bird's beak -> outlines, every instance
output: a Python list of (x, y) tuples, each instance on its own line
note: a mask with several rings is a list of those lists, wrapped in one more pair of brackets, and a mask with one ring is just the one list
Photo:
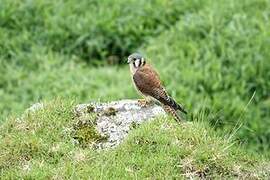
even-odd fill
[(129, 56), (128, 59), (127, 63), (129, 64), (131, 62), (131, 58)]

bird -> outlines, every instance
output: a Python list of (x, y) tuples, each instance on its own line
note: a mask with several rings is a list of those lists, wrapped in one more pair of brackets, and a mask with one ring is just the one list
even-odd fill
[(159, 102), (167, 113), (173, 116), (176, 121), (181, 122), (182, 120), (180, 116), (177, 113), (178, 110), (184, 113), (185, 114), (187, 114), (187, 112), (183, 107), (182, 105), (178, 103), (170, 96), (168, 94), (165, 88), (162, 84), (159, 76), (157, 72), (150, 64), (146, 62), (146, 58), (144, 57), (139, 53), (134, 53), (130, 55), (129, 54), (127, 64), (128, 62), (129, 66), (133, 83), (136, 89), (139, 93), (145, 99), (138, 101), (144, 105), (153, 102)]

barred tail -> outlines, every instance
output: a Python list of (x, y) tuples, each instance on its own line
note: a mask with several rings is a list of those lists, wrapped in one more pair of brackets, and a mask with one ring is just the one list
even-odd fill
[(187, 111), (179, 104), (172, 98), (170, 97), (168, 97), (168, 101), (169, 100), (167, 104), (168, 105), (172, 107), (173, 109), (178, 110), (179, 110), (184, 113), (187, 114)]
[(172, 108), (172, 107), (168, 105), (164, 105), (163, 107), (165, 111), (169, 114), (173, 116), (173, 117), (177, 122), (181, 122), (182, 121), (181, 117), (177, 114), (176, 110)]

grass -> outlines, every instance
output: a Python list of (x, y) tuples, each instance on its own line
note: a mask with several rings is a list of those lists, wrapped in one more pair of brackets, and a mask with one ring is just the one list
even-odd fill
[(100, 60), (106, 57), (112, 61), (120, 61), (120, 58), (134, 50), (148, 38), (159, 34), (164, 30), (168, 28), (178, 20), (179, 16), (187, 11), (195, 11), (200, 8), (200, 2), (193, 0), (188, 2), (173, 0), (172, 1), (160, 0), (156, 1), (130, 0), (121, 1), (117, 0), (108, 1), (104, 0), (98, 0), (90, 1), (84, 0), (79, 3), (73, 0), (55, 2), (43, 0), (38, 1), (26, 0), (21, 1), (17, 0), (13, 1), (3, 0), (0, 7), (2, 11), (0, 15), (2, 36), (0, 36), (2, 47), (0, 53), (4, 54), (5, 58), (14, 60), (18, 53), (31, 51), (38, 45), (45, 46), (47, 49), (71, 55), (76, 55), (88, 62), (95, 60)]
[[(171, 92), (177, 97), (189, 102), (188, 108), (195, 112), (203, 111), (209, 115), (207, 119), (214, 127), (223, 131), (227, 129), (231, 130), (240, 125), (243, 126), (239, 129), (238, 138), (252, 146), (249, 147), (269, 152), (270, 136), (270, 132), (268, 128), (270, 115), (267, 109), (269, 98), (269, 93), (270, 85), (268, 80), (270, 77), (270, 65), (267, 60), (270, 56), (268, 49), (269, 45), (269, 13), (270, 4), (265, 1), (258, 1), (255, 3), (251, 1), (246, 1), (240, 4), (228, 0), (225, 6), (220, 0), (219, 4), (213, 4), (203, 9), (198, 13), (192, 13), (185, 16), (175, 26), (165, 33), (151, 42), (146, 48), (145, 52), (152, 60), (158, 69), (163, 69), (160, 73)], [(254, 7), (259, 11), (255, 12)]]
[(45, 100), (49, 101), (58, 97), (65, 99), (74, 98), (77, 102), (100, 101), (106, 101), (131, 98), (139, 98), (131, 83), (128, 67), (122, 64), (126, 59), (126, 55), (134, 51), (140, 51), (146, 55), (149, 61), (158, 71), (168, 91), (175, 99), (185, 105), (190, 113), (188, 120), (196, 119), (199, 113), (205, 114), (204, 122), (208, 123), (220, 134), (234, 133), (237, 140), (246, 147), (248, 151), (264, 153), (269, 156), (270, 148), (269, 112), (270, 100), (269, 94), (270, 84), (269, 44), (270, 30), (270, 3), (266, 0), (246, 0), (237, 2), (233, 0), (176, 1), (160, 0), (155, 1), (115, 0), (109, 2), (104, 0), (91, 2), (84, 0), (79, 3), (73, 0), (60, 1), (2, 0), (0, 7), (0, 104), (1, 124), (5, 123), (10, 120), (9, 116), (18, 116), (33, 103)]
[(125, 142), (113, 150), (94, 151), (93, 149), (84, 147), (73, 143), (72, 126), (76, 120), (72, 112), (74, 101), (70, 101), (57, 99), (53, 101), (45, 103), (44, 108), (33, 113), (31, 112), (25, 113), (20, 119), (16, 118), (10, 119), (1, 125), (0, 130), (0, 167), (1, 177), (5, 179), (22, 178), (30, 179), (43, 178), (94, 178), (110, 179), (123, 178), (155, 178), (159, 179), (164, 177), (171, 178), (254, 178), (266, 178), (269, 174), (269, 166), (260, 158), (256, 156), (248, 154), (242, 149), (236, 146), (231, 139), (217, 136), (215, 131), (209, 127), (200, 119), (191, 123), (184, 123), (180, 125), (170, 118), (160, 118), (137, 127), (136, 129), (132, 130)]

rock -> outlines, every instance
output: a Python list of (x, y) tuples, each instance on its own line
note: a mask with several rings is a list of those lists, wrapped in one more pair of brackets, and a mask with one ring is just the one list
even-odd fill
[(33, 104), (30, 108), (26, 109), (25, 113), (29, 113), (37, 111), (44, 108), (44, 104), (42, 103), (37, 103)]
[[(74, 107), (74, 115), (78, 121), (76, 122), (83, 126), (91, 121), (92, 116), (88, 116), (92, 114), (91, 113), (95, 114), (95, 118), (94, 127), (98, 134), (99, 135), (107, 138), (102, 138), (102, 141), (97, 141), (94, 145), (96, 148), (101, 149), (114, 147), (120, 144), (128, 134), (130, 130), (144, 122), (149, 121), (158, 116), (165, 115), (165, 112), (162, 107), (155, 104), (152, 104), (145, 107), (140, 106), (137, 100), (121, 100), (105, 103), (101, 103), (94, 102), (86, 104), (79, 104)], [(24, 116), (44, 108), (44, 104), (40, 103), (36, 103), (26, 110), (23, 116)], [(68, 132), (74, 132), (74, 128), (79, 125), (74, 123), (74, 127), (71, 127), (71, 129), (68, 129)], [(79, 145), (79, 141), (77, 139), (73, 139), (72, 142)], [(19, 117), (18, 120), (22, 120)], [(67, 132), (67, 129), (63, 130)]]
[(96, 126), (96, 130), (103, 136), (107, 137), (106, 141), (99, 142), (95, 144), (95, 147), (101, 149), (114, 147), (120, 144), (128, 134), (128, 133), (133, 127), (142, 123), (150, 120), (158, 116), (165, 114), (165, 111), (159, 106), (155, 104), (150, 105), (146, 107), (141, 107), (137, 100), (123, 100), (119, 101), (115, 101), (107, 103), (97, 103), (81, 104), (77, 105), (74, 109), (75, 115), (79, 117), (84, 116), (88, 113), (97, 113)]

